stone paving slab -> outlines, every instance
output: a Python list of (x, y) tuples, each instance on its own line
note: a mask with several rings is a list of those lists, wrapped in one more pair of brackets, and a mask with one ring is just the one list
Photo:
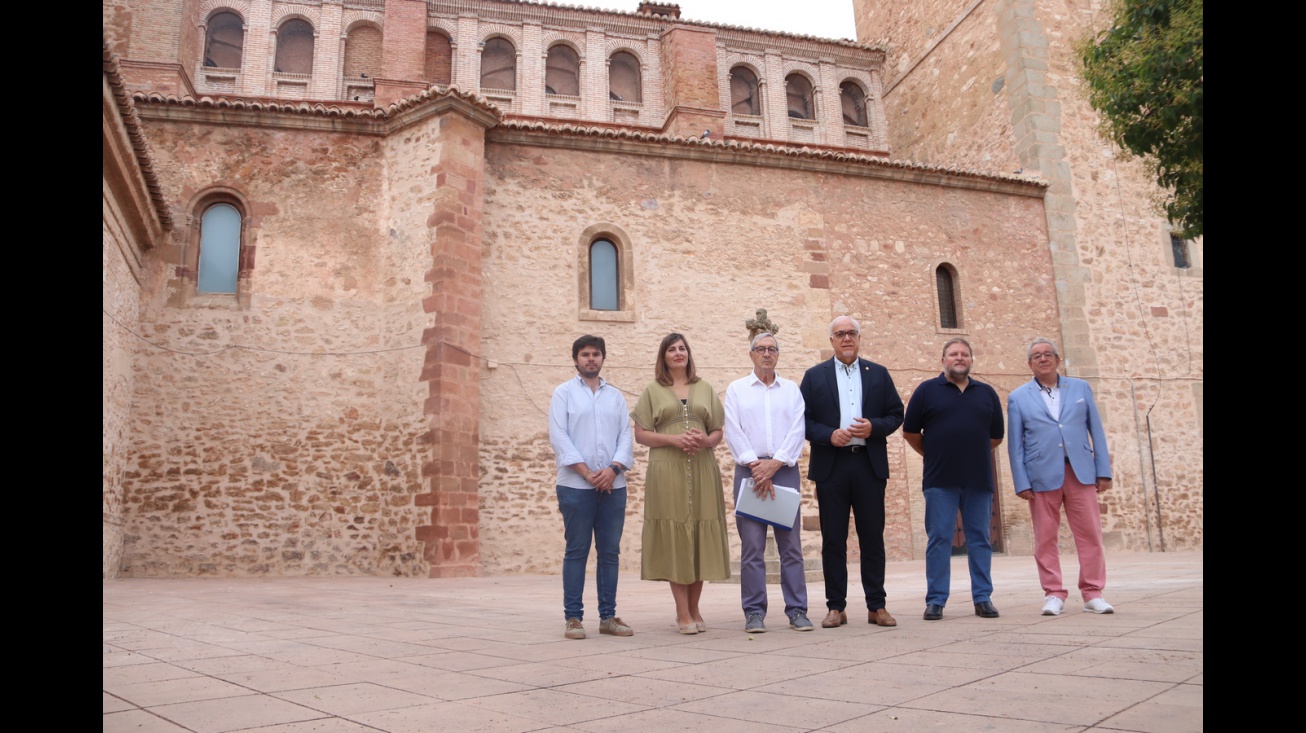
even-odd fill
[[(689, 637), (677, 634), (668, 586), (623, 573), (619, 581), (618, 614), (637, 631), (633, 637), (600, 636), (593, 613), (586, 621), (589, 639), (564, 640), (559, 576), (529, 576), (453, 579), (371, 578), (224, 578), (103, 580), (103, 731), (222, 733), (374, 733), (503, 731), (512, 733), (710, 730), (714, 733), (928, 731), (1118, 731), (1144, 733), (1192, 733), (1203, 729), (1203, 565), (1201, 553), (1136, 553), (1109, 556), (1107, 593), (1116, 614), (1088, 615), (1074, 591), (1061, 617), (1040, 616), (1042, 598), (1032, 557), (995, 556), (993, 571), (999, 619), (980, 619), (970, 607), (965, 557), (954, 558), (953, 595), (941, 621), (924, 622), (924, 561), (890, 562), (885, 585), (897, 628), (867, 625), (860, 588), (849, 588), (849, 625), (803, 633), (788, 629), (778, 587), (772, 587), (767, 633), (744, 634), (737, 583), (708, 583), (701, 603), (710, 631)], [(1074, 558), (1063, 558), (1064, 577), (1076, 578)], [(808, 583), (810, 599), (825, 595), (820, 581)], [(591, 567), (585, 603), (595, 604)], [(809, 613), (818, 623), (825, 610), (820, 602)]]

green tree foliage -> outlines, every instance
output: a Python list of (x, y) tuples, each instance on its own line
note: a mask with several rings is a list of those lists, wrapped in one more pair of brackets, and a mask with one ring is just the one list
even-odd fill
[(1173, 193), (1165, 203), (1166, 215), (1179, 236), (1190, 239), (1203, 233), (1203, 6), (1201, 0), (1115, 0), (1112, 27), (1083, 43), (1078, 50), (1084, 62), (1084, 77), (1089, 86), (1089, 103), (1104, 115), (1106, 135), (1127, 151), (1152, 161), (1159, 185)]

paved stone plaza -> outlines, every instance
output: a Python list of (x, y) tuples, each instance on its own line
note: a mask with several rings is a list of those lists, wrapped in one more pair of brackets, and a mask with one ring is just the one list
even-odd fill
[[(923, 622), (924, 561), (890, 562), (886, 585), (897, 628), (867, 625), (859, 588), (850, 587), (849, 626), (821, 630), (823, 585), (810, 585), (816, 631), (802, 634), (786, 627), (779, 587), (772, 587), (768, 634), (744, 634), (737, 584), (708, 584), (702, 605), (710, 630), (703, 635), (678, 635), (667, 585), (622, 575), (617, 612), (637, 633), (627, 638), (599, 636), (591, 568), (586, 595), (588, 640), (564, 640), (559, 576), (518, 576), (459, 579), (363, 578), (227, 578), (103, 580), (103, 731), (114, 732), (388, 733), (574, 731), (592, 732), (709, 730), (713, 733), (819, 731), (858, 733), (940, 731), (1023, 733), (1094, 730), (1187, 733), (1203, 730), (1203, 559), (1201, 553), (1146, 553), (1108, 556), (1110, 615), (1086, 614), (1075, 591), (1061, 617), (1040, 616), (1042, 598), (1032, 557), (995, 556), (993, 570), (998, 620), (973, 616), (964, 557), (954, 558), (952, 598), (941, 622)], [(1070, 586), (1078, 571), (1071, 557), (1063, 565)]]

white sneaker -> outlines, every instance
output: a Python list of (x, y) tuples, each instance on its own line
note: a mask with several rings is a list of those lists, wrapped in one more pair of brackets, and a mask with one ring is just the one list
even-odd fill
[(1051, 596), (1046, 596), (1044, 604), (1042, 608), (1042, 615), (1051, 616), (1060, 615), (1064, 607), (1064, 602), (1059, 597)]
[(1087, 612), (1101, 614), (1109, 614), (1114, 613), (1114, 608), (1101, 597), (1085, 602), (1083, 611)]

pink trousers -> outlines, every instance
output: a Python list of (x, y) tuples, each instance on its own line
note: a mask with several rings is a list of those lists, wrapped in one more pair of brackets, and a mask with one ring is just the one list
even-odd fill
[(1080, 568), (1078, 587), (1085, 602), (1101, 597), (1106, 580), (1105, 556), (1096, 487), (1078, 482), (1070, 464), (1066, 464), (1064, 483), (1058, 490), (1034, 492), (1030, 506), (1035, 545), (1034, 552), (1041, 583), (1045, 596), (1056, 596), (1064, 601), (1069, 594), (1063, 586), (1058, 547), (1058, 536), (1062, 506), (1074, 539)]

